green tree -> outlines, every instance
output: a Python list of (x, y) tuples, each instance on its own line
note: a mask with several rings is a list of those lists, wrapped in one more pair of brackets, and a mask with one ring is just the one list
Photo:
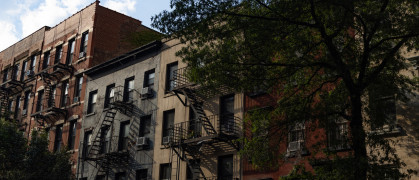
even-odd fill
[[(363, 126), (374, 126), (377, 121), (369, 119), (373, 112), (368, 110), (368, 90), (381, 85), (382, 80), (391, 85), (397, 100), (406, 100), (405, 95), (418, 88), (418, 81), (398, 73), (412, 66), (402, 55), (402, 48), (409, 52), (419, 47), (419, 0), (353, 0), (349, 1), (331, 0), (293, 0), (289, 1), (275, 0), (171, 0), (172, 11), (164, 11), (154, 17), (152, 25), (164, 33), (181, 40), (186, 45), (176, 54), (189, 64), (189, 77), (194, 81), (214, 90), (223, 85), (239, 91), (249, 92), (258, 89), (267, 90), (279, 98), (274, 109), (268, 112), (271, 118), (248, 118), (255, 120), (250, 123), (252, 131), (268, 131), (270, 134), (287, 131), (293, 122), (318, 122), (326, 126), (331, 118), (343, 118), (349, 121), (351, 142), (353, 153), (350, 169), (355, 179), (365, 179), (369, 176), (374, 177), (375, 170), (383, 164), (393, 164), (398, 169), (403, 164), (391, 148), (390, 143), (381, 137), (367, 134)], [(264, 135), (265, 138), (246, 139), (243, 152), (262, 166), (268, 164), (272, 158), (257, 158), (276, 156), (277, 149), (255, 152), (260, 143), (254, 141), (266, 140), (270, 135)], [(386, 152), (384, 157), (367, 156), (367, 146)], [(403, 173), (398, 170), (394, 177), (403, 177)], [(253, 127), (261, 124), (268, 128)], [(254, 123), (263, 119), (266, 123)], [(371, 113), (366, 115), (362, 112)]]
[(0, 157), (2, 160), (0, 170), (0, 179), (74, 179), (71, 168), (70, 154), (64, 149), (54, 153), (49, 151), (48, 148), (49, 141), (45, 132), (33, 131), (29, 145), (27, 140), (23, 137), (23, 133), (18, 130), (16, 124), (2, 119), (0, 122), (0, 135), (1, 139), (0, 146)]

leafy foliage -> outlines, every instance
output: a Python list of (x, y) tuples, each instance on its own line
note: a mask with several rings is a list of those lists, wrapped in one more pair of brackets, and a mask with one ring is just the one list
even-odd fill
[(151, 42), (156, 40), (160, 40), (163, 36), (163, 35), (155, 31), (150, 30), (146, 30), (146, 31), (135, 32), (131, 34), (129, 39), (128, 40), (130, 43), (131, 44), (137, 47), (139, 47), (147, 44)]
[(33, 131), (29, 145), (27, 145), (27, 141), (21, 132), (19, 132), (15, 124), (4, 120), (0, 120), (0, 135), (2, 140), (0, 143), (0, 156), (2, 160), (0, 170), (0, 179), (74, 179), (71, 169), (72, 164), (70, 161), (70, 156), (65, 149), (54, 153), (49, 151), (48, 148), (49, 141), (45, 132)]
[[(404, 51), (411, 52), (419, 48), (419, 1), (411, 0), (361, 0), (344, 1), (336, 0), (293, 0), (289, 1), (277, 0), (171, 0), (172, 12), (165, 11), (154, 17), (153, 26), (174, 38), (178, 38), (186, 45), (176, 54), (188, 63), (192, 80), (208, 88), (215, 89), (221, 86), (226, 86), (242, 92), (251, 92), (257, 89), (263, 89), (275, 95), (277, 100), (273, 110), (264, 115), (255, 112), (250, 130), (259, 129), (266, 116), (270, 117), (268, 132), (279, 132), (296, 123), (307, 123), (323, 125), (318, 128), (326, 128), (330, 118), (341, 118), (349, 121), (353, 161), (346, 168), (351, 170), (355, 175), (354, 179), (365, 179), (379, 173), (375, 167), (380, 166), (390, 172), (403, 166), (393, 149), (383, 137), (366, 134), (366, 126), (371, 127), (384, 120), (369, 120), (370, 116), (374, 116), (368, 107), (368, 91), (390, 83), (398, 100), (407, 100), (403, 96), (418, 89), (418, 81), (400, 73), (413, 65), (402, 55)], [(269, 163), (263, 160), (273, 156), (267, 148), (258, 149), (266, 139), (257, 137), (246, 139), (243, 152), (255, 159), (263, 159), (255, 166), (263, 166), (277, 163)], [(384, 151), (379, 155), (368, 156), (367, 146), (371, 146), (373, 152)], [(276, 140), (277, 146), (284, 142), (284, 138)], [(381, 164), (392, 163), (390, 170)], [(377, 94), (387, 94), (379, 88)], [(398, 173), (393, 173), (400, 177), (405, 175)]]

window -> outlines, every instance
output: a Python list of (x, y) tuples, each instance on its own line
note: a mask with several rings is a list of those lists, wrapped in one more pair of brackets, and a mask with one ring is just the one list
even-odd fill
[(298, 151), (302, 149), (304, 144), (304, 139), (305, 135), (304, 134), (305, 127), (303, 123), (298, 123), (292, 127), (291, 128), (288, 135), (288, 147), (287, 151), (289, 152), (293, 152)]
[(25, 76), (25, 73), (28, 61), (24, 61), (22, 64), (21, 74), (20, 79), (20, 81), (23, 81)]
[(58, 46), (57, 45), (55, 55), (54, 64), (58, 64), (60, 61), (62, 57), (62, 45)]
[(216, 179), (221, 180), (232, 180), (233, 178), (233, 155), (228, 155), (226, 156), (222, 156), (218, 158), (218, 178)]
[(134, 92), (134, 77), (130, 77), (126, 79), (125, 78), (124, 91), (124, 102), (126, 102), (133, 101), (134, 97), (133, 98)]
[(163, 180), (169, 180), (171, 177), (170, 178), (171, 174), (171, 164), (169, 163), (165, 163), (167, 164), (160, 164), (160, 178), (158, 179)]
[(115, 176), (115, 180), (127, 180), (126, 173), (124, 172), (118, 172), (120, 173), (116, 173)]
[(56, 127), (55, 139), (54, 144), (54, 152), (59, 151), (61, 149), (62, 141), (62, 130), (63, 126), (61, 125), (59, 125), (57, 126)]
[(95, 110), (96, 103), (97, 99), (97, 90), (93, 91), (92, 90), (89, 94), (88, 107), (87, 113), (89, 114), (94, 112)]
[(112, 85), (108, 85), (106, 88), (106, 94), (105, 99), (104, 108), (109, 108), (109, 104), (114, 102), (115, 98), (114, 100), (115, 96), (115, 84), (110, 84)]
[(76, 129), (77, 121), (71, 121), (70, 124), (69, 128), (68, 143), (68, 148), (70, 149), (74, 149), (75, 141), (76, 133)]
[(55, 107), (56, 91), (56, 85), (53, 85), (51, 88), (51, 92), (48, 99), (48, 107)]
[(50, 51), (48, 51), (44, 53), (44, 57), (42, 65), (42, 69), (46, 69), (48, 67), (50, 60)]
[(96, 178), (96, 180), (106, 180), (106, 176), (104, 175), (97, 175)]
[(81, 93), (82, 89), (83, 81), (83, 76), (78, 76), (77, 78), (76, 76), (75, 89), (73, 103), (79, 102), (80, 100)]
[(172, 110), (164, 111), (163, 114), (163, 140), (162, 145), (163, 143), (165, 138), (170, 138), (171, 132), (172, 132), (171, 130), (174, 124), (174, 121), (175, 111), (173, 108)]
[(68, 48), (66, 62), (67, 65), (71, 64), (74, 57), (74, 52), (75, 40), (73, 39), (69, 41), (68, 44)]
[(369, 90), (368, 88), (369, 103), (368, 105), (370, 113), (370, 119), (369, 124), (370, 122), (371, 130), (375, 133), (399, 133), (401, 129), (397, 126), (396, 109), (396, 99), (395, 92), (397, 92), (398, 87), (386, 79), (378, 79), (377, 83), (372, 84)]
[(18, 79), (19, 71), (19, 64), (16, 64), (15, 66), (14, 64), (12, 78), (13, 80), (17, 80)]
[(8, 70), (7, 68), (3, 70), (3, 83), (7, 81), (8, 79), (8, 74), (9, 68)]
[(375, 102), (372, 103), (375, 103), (369, 106), (373, 108), (374, 114), (374, 119), (373, 117), (374, 122), (372, 125), (372, 130), (378, 130), (391, 131), (395, 129), (396, 129), (396, 106), (394, 94), (389, 96), (385, 96), (377, 98), (375, 98)]
[(110, 152), (109, 151), (110, 145), (110, 127), (108, 126), (101, 128), (101, 143), (100, 143), (101, 145), (99, 153), (101, 154), (106, 153)]
[(190, 109), (189, 107), (189, 121), (188, 134), (188, 138), (197, 138), (202, 136), (202, 123), (199, 119), (195, 117), (195, 114), (191, 107)]
[(176, 85), (176, 76), (175, 74), (178, 68), (178, 62), (175, 62), (167, 65), (166, 84), (166, 91), (172, 91)]
[(348, 140), (348, 122), (346, 121), (341, 120), (337, 120), (333, 122), (332, 122), (329, 129), (328, 134), (328, 143), (329, 149), (333, 150), (337, 150), (346, 149), (349, 147)]
[(230, 133), (234, 131), (234, 94), (232, 95), (224, 96), (220, 98), (220, 119), (221, 131), (224, 133)]
[(141, 170), (136, 170), (136, 180), (147, 180), (147, 178), (148, 170), (146, 169), (139, 169)]
[(85, 54), (87, 51), (88, 39), (88, 35), (89, 37), (88, 31), (87, 31), (82, 34), (82, 35), (80, 47), (80, 54), (81, 55), (82, 55), (81, 53), (83, 53), (83, 55), (84, 56), (79, 56), (81, 57), (80, 58), (85, 56)]
[(129, 139), (129, 126), (130, 122), (128, 121), (124, 122), (123, 121), (120, 125), (119, 140), (119, 148), (117, 148), (121, 151), (122, 150), (127, 150)]
[(24, 114), (28, 113), (26, 112), (28, 108), (28, 106), (30, 99), (30, 91), (26, 91), (25, 94), (25, 96), (23, 106), (23, 110), (24, 110), (23, 114)]
[(20, 113), (20, 105), (21, 103), (20, 102), (21, 96), (17, 96), (16, 99), (16, 104), (14, 114), (15, 112), (15, 119), (17, 119), (17, 118)]
[(11, 101), (8, 101), (8, 111), (11, 112), (12, 112), (13, 108), (13, 100), (9, 100)]
[(200, 173), (198, 169), (197, 169), (200, 165), (200, 159), (196, 159), (198, 160), (189, 160), (189, 163), (191, 164), (187, 165), (186, 179), (188, 180), (191, 180), (200, 179), (199, 176)]
[(89, 148), (92, 144), (92, 140), (91, 139), (92, 135), (92, 131), (86, 131), (84, 134), (83, 150), (82, 158), (83, 157), (87, 157), (88, 150)]
[(30, 69), (28, 69), (32, 71), (35, 72), (36, 60), (36, 55), (32, 55), (31, 58), (31, 62)]
[(44, 92), (44, 90), (40, 90), (42, 91), (38, 91), (38, 95), (37, 102), (36, 110), (37, 112), (42, 111), (42, 103)]
[(69, 93), (68, 95), (69, 91), (69, 83), (70, 82), (66, 81), (62, 83), (61, 96), (61, 107), (65, 107), (69, 101), (68, 102), (69, 95), (68, 97)]
[(148, 87), (153, 88), (154, 85), (155, 71), (153, 68), (152, 70), (150, 70), (146, 72), (145, 73), (144, 79), (144, 83), (143, 87)]
[(150, 134), (151, 126), (151, 115), (147, 115), (149, 116), (145, 116), (141, 117), (139, 133), (139, 137), (143, 137), (149, 134)]

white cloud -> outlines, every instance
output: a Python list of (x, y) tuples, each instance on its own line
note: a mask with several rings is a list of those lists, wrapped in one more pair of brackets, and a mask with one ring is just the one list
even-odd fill
[(20, 19), (22, 26), (22, 37), (25, 37), (30, 34), (42, 27), (46, 25), (49, 26), (54, 26), (72, 14), (76, 13), (83, 5), (87, 5), (89, 3), (88, 0), (46, 0), (41, 2), (38, 6), (32, 9), (27, 8), (20, 17)]
[(116, 11), (122, 13), (126, 14), (130, 11), (134, 11), (135, 10), (135, 6), (136, 2), (135, 0), (107, 0), (109, 1), (105, 1), (103, 5), (104, 6), (108, 8)]
[(0, 27), (3, 27), (1, 28), (0, 29), (0, 40), (1, 38), (0, 45), (0, 51), (4, 50), (5, 49), (18, 41), (19, 39), (16, 34), (16, 29), (14, 25), (12, 23), (4, 21), (0, 21)]

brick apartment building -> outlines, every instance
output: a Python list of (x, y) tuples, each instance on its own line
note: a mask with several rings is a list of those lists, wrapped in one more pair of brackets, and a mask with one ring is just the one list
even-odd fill
[[(21, 125), (21, 130), (25, 132), (25, 136), (30, 138), (30, 132), (35, 128), (44, 128), (49, 132), (50, 150), (57, 151), (67, 146), (72, 154), (72, 160), (76, 162), (79, 151), (79, 137), (83, 113), (86, 78), (84, 74), (84, 70), (136, 48), (127, 41), (136, 32), (152, 30), (142, 25), (140, 21), (99, 5), (98, 0), (53, 27), (44, 27), (15, 44), (0, 53), (2, 76), (1, 102), (2, 112), (10, 112)], [(72, 170), (76, 169), (75, 162)]]

